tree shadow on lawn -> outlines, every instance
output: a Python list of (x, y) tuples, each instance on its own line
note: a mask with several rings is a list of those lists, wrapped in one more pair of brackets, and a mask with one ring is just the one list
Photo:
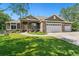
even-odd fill
[(25, 38), (21, 39), (23, 38), (12, 39), (8, 38), (7, 40), (4, 40), (0, 42), (0, 55), (3, 56), (17, 56), (15, 55), (20, 56), (58, 56), (56, 55), (62, 56), (75, 55), (79, 55), (79, 46), (74, 45), (66, 42), (62, 40), (57, 39), (52, 37), (48, 37), (44, 38), (40, 37), (27, 37)]

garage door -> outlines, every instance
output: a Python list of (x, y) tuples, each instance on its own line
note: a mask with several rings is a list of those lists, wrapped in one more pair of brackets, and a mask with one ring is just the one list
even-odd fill
[(65, 25), (64, 27), (64, 31), (68, 32), (71, 31), (71, 25)]
[(62, 27), (61, 24), (47, 24), (46, 27), (47, 32), (50, 33), (57, 32), (61, 32), (62, 31)]

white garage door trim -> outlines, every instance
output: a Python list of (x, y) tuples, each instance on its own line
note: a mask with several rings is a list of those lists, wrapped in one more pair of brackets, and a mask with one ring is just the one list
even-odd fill
[(46, 25), (46, 29), (48, 33), (58, 32), (62, 32), (62, 27), (61, 23), (47, 23)]

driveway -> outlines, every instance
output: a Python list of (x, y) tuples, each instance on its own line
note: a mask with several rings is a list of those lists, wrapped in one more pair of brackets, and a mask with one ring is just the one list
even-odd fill
[(53, 36), (57, 38), (63, 39), (64, 40), (74, 44), (79, 45), (79, 32), (61, 32), (59, 33), (49, 33), (45, 35), (36, 35), (25, 33), (20, 33), (27, 36)]
[(64, 32), (60, 33), (48, 33), (48, 35), (52, 35), (53, 36), (64, 40), (74, 44), (77, 45), (79, 45), (79, 32)]
[(58, 37), (59, 38), (66, 37), (70, 38), (68, 37), (72, 38), (79, 39), (79, 32), (63, 32), (59, 33), (48, 33), (48, 35), (52, 35)]

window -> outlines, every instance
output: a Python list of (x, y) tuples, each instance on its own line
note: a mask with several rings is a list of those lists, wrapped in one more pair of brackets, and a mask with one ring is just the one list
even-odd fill
[(54, 19), (56, 19), (56, 16), (54, 16)]
[(12, 23), (14, 24), (11, 24), (11, 29), (16, 29), (16, 23)]
[(36, 26), (36, 23), (32, 23), (33, 26)]
[(12, 24), (11, 29), (16, 29), (16, 27), (17, 26), (13, 25)]

